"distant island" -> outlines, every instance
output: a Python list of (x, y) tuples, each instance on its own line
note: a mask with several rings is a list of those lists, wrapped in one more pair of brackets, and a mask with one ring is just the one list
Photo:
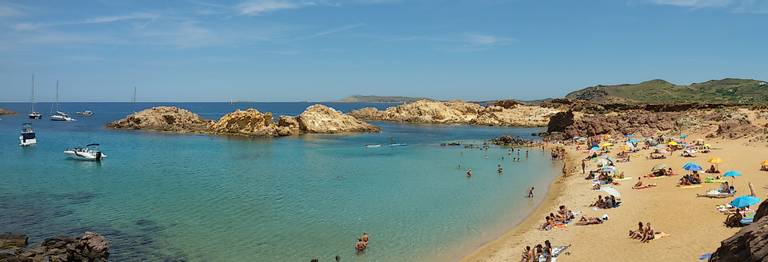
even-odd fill
[(384, 96), (362, 95), (356, 95), (352, 96), (349, 96), (335, 102), (358, 103), (408, 103), (417, 101), (422, 100), (433, 100), (433, 99), (417, 97), (395, 96)]
[(573, 100), (582, 100), (600, 104), (671, 104), (692, 103), (715, 104), (763, 104), (768, 103), (768, 83), (760, 80), (727, 78), (720, 80), (712, 80), (700, 83), (693, 83), (689, 85), (678, 85), (659, 79), (647, 81), (635, 84), (601, 85), (589, 87), (567, 94), (565, 98)]

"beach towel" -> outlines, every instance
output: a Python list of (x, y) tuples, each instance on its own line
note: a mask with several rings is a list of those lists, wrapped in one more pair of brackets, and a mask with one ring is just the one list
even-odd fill
[(705, 178), (704, 183), (723, 183), (727, 181), (723, 179), (722, 179), (706, 179)]
[(601, 189), (600, 190), (605, 192), (609, 194), (618, 198), (622, 197), (621, 196), (621, 195), (615, 188), (611, 187), (601, 187)]
[(633, 179), (633, 177), (624, 177), (626, 178), (614, 179), (614, 181), (624, 181)]
[(699, 188), (703, 186), (699, 184), (697, 185), (693, 185), (680, 186), (678, 187), (686, 189), (695, 188)]

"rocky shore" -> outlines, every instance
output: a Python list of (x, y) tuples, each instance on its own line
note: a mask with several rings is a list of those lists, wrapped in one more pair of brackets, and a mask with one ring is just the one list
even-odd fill
[(0, 108), (0, 115), (13, 115), (17, 114), (16, 112), (6, 109)]
[(150, 108), (130, 115), (125, 118), (107, 124), (108, 128), (163, 131), (181, 133), (195, 133), (248, 136), (253, 137), (276, 137), (306, 134), (329, 134), (363, 132), (378, 132), (379, 128), (351, 116), (324, 105), (317, 104), (309, 107), (298, 116), (280, 116), (276, 122), (271, 112), (261, 112), (252, 108), (234, 111), (223, 116), (218, 120), (206, 120), (194, 113), (185, 109), (164, 106)]
[(5, 234), (0, 234), (0, 261), (90, 261), (95, 262), (108, 261), (109, 255), (109, 243), (104, 237), (96, 233), (90, 232), (86, 232), (78, 237), (59, 236), (46, 239), (38, 245), (27, 247), (28, 243), (28, 237), (24, 235), (7, 233)]
[(551, 116), (560, 111), (560, 109), (532, 105), (514, 104), (483, 106), (479, 104), (460, 101), (441, 102), (441, 101), (420, 100), (415, 102), (387, 108), (386, 110), (379, 110), (375, 108), (365, 108), (351, 111), (349, 114), (360, 119), (379, 121), (387, 121), (436, 124), (463, 124), (493, 126), (506, 126), (533, 127), (546, 126)]
[(753, 219), (753, 223), (741, 229), (737, 233), (721, 242), (721, 246), (710, 257), (709, 261), (724, 262), (762, 261), (768, 260), (768, 219), (763, 219), (768, 213), (768, 201), (764, 201), (759, 206)]

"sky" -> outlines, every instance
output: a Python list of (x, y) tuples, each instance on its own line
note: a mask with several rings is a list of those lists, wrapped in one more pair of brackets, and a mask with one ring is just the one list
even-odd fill
[(37, 101), (54, 100), (56, 81), (60, 81), (62, 101), (130, 101), (135, 87), (138, 101), (331, 101), (350, 95), (398, 95), (448, 99), (487, 100), (507, 98), (534, 99), (565, 96), (568, 92), (597, 84), (634, 83), (652, 79), (663, 79), (680, 84), (732, 77), (768, 80), (768, 0), (357, 0), (258, 0), (224, 1), (200, 0), (170, 1), (145, 0), (129, 1), (18, 1), (0, 0), (0, 101), (29, 101), (33, 74), (37, 81)]

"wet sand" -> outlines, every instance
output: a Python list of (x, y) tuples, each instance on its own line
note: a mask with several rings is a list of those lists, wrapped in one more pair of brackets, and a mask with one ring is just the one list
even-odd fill
[[(645, 159), (650, 151), (644, 150), (632, 155), (632, 162), (618, 163), (616, 167), (632, 180), (620, 181), (621, 185), (613, 186), (621, 193), (622, 205), (618, 209), (594, 210), (587, 206), (594, 202), (598, 195), (608, 195), (603, 191), (590, 190), (592, 183), (581, 174), (580, 160), (588, 154), (583, 151), (577, 152), (573, 146), (569, 146), (569, 166), (576, 167), (576, 172), (555, 180), (548, 191), (548, 196), (536, 210), (520, 224), (497, 239), (488, 243), (461, 261), (520, 261), (522, 249), (527, 245), (534, 246), (549, 239), (555, 246), (572, 244), (567, 253), (558, 257), (558, 261), (697, 261), (701, 255), (712, 252), (718, 247), (721, 241), (737, 232), (739, 228), (726, 228), (722, 223), (726, 216), (716, 211), (715, 206), (729, 202), (733, 198), (713, 199), (696, 197), (696, 193), (703, 193), (719, 186), (719, 184), (704, 184), (699, 188), (680, 188), (675, 185), (684, 172), (682, 166), (685, 162), (694, 161), (706, 168), (709, 164), (707, 160), (716, 156), (725, 160), (719, 167), (721, 171), (736, 170), (743, 172), (743, 176), (727, 180), (737, 188), (737, 196), (749, 194), (748, 182), (752, 182), (756, 195), (764, 200), (768, 181), (768, 172), (759, 171), (760, 163), (768, 157), (768, 147), (764, 144), (751, 144), (744, 140), (707, 140), (713, 147), (712, 152), (691, 158), (681, 157), (678, 150), (666, 159), (658, 160)], [(566, 229), (538, 230), (546, 215), (556, 210), (559, 205), (564, 205), (587, 216), (601, 216), (608, 213), (610, 219), (601, 225), (577, 226), (572, 222)], [(640, 176), (648, 173), (653, 166), (662, 162), (673, 168), (678, 175), (659, 179), (643, 179), (644, 183), (656, 183), (658, 187), (636, 191), (631, 188)], [(669, 233), (669, 237), (653, 240), (648, 244), (627, 238), (628, 229), (636, 229), (639, 221), (651, 223), (655, 230)], [(587, 169), (596, 168), (594, 163), (588, 162)]]

